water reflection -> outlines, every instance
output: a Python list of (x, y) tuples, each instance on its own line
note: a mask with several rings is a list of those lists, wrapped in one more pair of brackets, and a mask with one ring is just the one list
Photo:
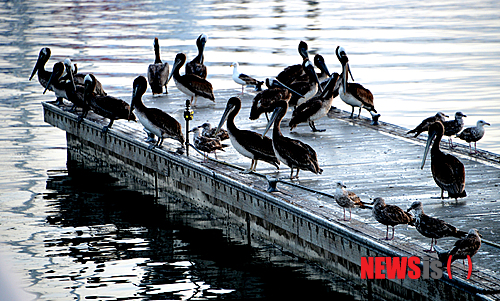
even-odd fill
[(134, 191), (130, 191), (108, 176), (77, 169), (66, 175), (52, 176), (47, 182), (48, 193), (43, 196), (47, 203), (47, 225), (54, 228), (44, 241), (45, 256), (51, 258), (52, 265), (46, 266), (42, 282), (47, 281), (54, 285), (53, 290), (70, 290), (72, 295), (101, 300), (130, 300), (138, 298), (159, 299), (188, 299), (207, 300), (212, 298), (237, 299), (284, 299), (295, 298), (316, 300), (330, 298), (358, 299), (362, 297), (356, 289), (333, 275), (308, 265), (268, 245), (256, 244), (251, 247), (241, 239), (227, 235), (230, 231), (210, 215), (192, 208), (189, 204), (174, 200), (168, 200), (168, 205), (158, 205), (153, 197)]

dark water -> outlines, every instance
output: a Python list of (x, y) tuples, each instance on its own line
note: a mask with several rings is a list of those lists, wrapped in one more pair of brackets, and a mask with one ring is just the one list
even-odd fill
[[(500, 4), (496, 1), (442, 1), (427, 3), (416, 1), (333, 2), (329, 1), (49, 1), (0, 1), (0, 255), (0, 269), (9, 281), (0, 280), (0, 301), (7, 289), (21, 286), (30, 296), (18, 300), (60, 300), (189, 299), (193, 300), (224, 299), (283, 299), (293, 297), (314, 300), (336, 297), (364, 299), (363, 291), (330, 274), (317, 269), (264, 244), (249, 247), (236, 235), (209, 217), (172, 199), (166, 209), (157, 205), (148, 194), (98, 176), (67, 171), (65, 133), (43, 122), (41, 102), (54, 99), (53, 93), (42, 94), (42, 88), (35, 80), (28, 79), (41, 47), (50, 47), (53, 55), (46, 67), (50, 71), (54, 62), (71, 56), (81, 71), (95, 73), (110, 95), (130, 100), (132, 79), (144, 73), (153, 59), (153, 38), (159, 36), (163, 61), (172, 62), (177, 52), (185, 52), (189, 58), (196, 56), (194, 40), (202, 32), (209, 36), (205, 56), (210, 80), (215, 89), (241, 89), (232, 81), (230, 63), (240, 62), (240, 71), (261, 78), (275, 75), (287, 65), (298, 63), (297, 46), (299, 40), (307, 40), (312, 54), (322, 53), (331, 72), (341, 69), (334, 54), (336, 46), (341, 45), (347, 49), (354, 78), (373, 92), (377, 109), (382, 115), (381, 120), (409, 127), (440, 110), (452, 115), (457, 109), (467, 113), (466, 126), (473, 125), (480, 118), (493, 124), (477, 147), (500, 153), (500, 89), (500, 38)], [(339, 101), (333, 104), (348, 111), (347, 105)], [(171, 83), (168, 89), (177, 90)]]

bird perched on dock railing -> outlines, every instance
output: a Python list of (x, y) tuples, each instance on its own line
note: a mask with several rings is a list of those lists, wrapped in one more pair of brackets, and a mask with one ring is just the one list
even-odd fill
[(411, 130), (406, 133), (407, 135), (413, 133), (415, 133), (414, 138), (415, 138), (425, 131), (428, 131), (430, 125), (435, 122), (439, 120), (443, 124), (449, 116), (441, 112), (437, 112), (434, 116), (429, 117), (423, 120), (418, 126)]
[(445, 136), (449, 136), (449, 144), (450, 148), (454, 148), (452, 141), (452, 136), (458, 134), (463, 128), (464, 124), (463, 117), (467, 117), (466, 115), (461, 112), (456, 112), (455, 114), (455, 118), (454, 120), (450, 120), (443, 122), (443, 123), (445, 130), (444, 134)]
[(416, 200), (406, 212), (410, 212), (412, 209), (415, 213), (415, 227), (419, 233), (426, 237), (431, 238), (431, 242), (429, 250), (426, 250), (426, 252), (433, 252), (433, 243), (437, 244), (437, 240), (440, 238), (452, 236), (458, 238), (462, 238), (466, 236), (468, 232), (461, 231), (452, 225), (440, 219), (429, 216), (424, 213), (422, 202)]
[(217, 159), (216, 150), (220, 150), (224, 151), (224, 148), (230, 146), (227, 144), (222, 144), (218, 138), (211, 138), (202, 136), (200, 129), (201, 125), (200, 127), (196, 127), (190, 130), (194, 136), (193, 143), (194, 141), (194, 146), (204, 154), (204, 158), (203, 162), (207, 161), (209, 153), (214, 153), (216, 159)]
[(464, 260), (468, 256), (471, 258), (476, 254), (481, 246), (481, 236), (477, 230), (478, 229), (470, 229), (466, 237), (456, 241), (452, 249), (448, 250), (445, 250), (435, 245), (435, 247), (439, 260), (445, 265), (449, 259), (449, 256), (452, 256), (451, 263), (458, 259)]
[(217, 127), (211, 127), (211, 123), (205, 122), (207, 123), (203, 123), (200, 127), (202, 128), (201, 135), (205, 137), (218, 139), (221, 141), (228, 139), (229, 139), (229, 135), (227, 131), (223, 129), (219, 129), (218, 133), (217, 131)]
[[(352, 212), (351, 213), (352, 208), (357, 208), (372, 209), (372, 207), (368, 206), (370, 204), (365, 203), (353, 192), (345, 190), (346, 187), (342, 181), (338, 181), (336, 184), (336, 188), (334, 198), (338, 205), (342, 207), (344, 215), (343, 220), (346, 221), (350, 221)], [(348, 208), (350, 216), (348, 220), (346, 220), (345, 213), (345, 208)]]
[[(391, 240), (394, 239), (394, 226), (401, 224), (414, 224), (414, 218), (411, 214), (406, 212), (399, 207), (395, 205), (387, 205), (382, 197), (378, 197), (374, 199), (372, 213), (375, 219), (380, 223), (387, 226), (386, 233), (386, 240)], [(392, 228), (392, 237), (389, 239), (388, 234), (390, 225)]]
[(484, 126), (486, 125), (490, 126), (490, 123), (486, 122), (483, 120), (478, 120), (476, 126), (474, 127), (469, 127), (465, 129), (459, 134), (455, 136), (469, 143), (469, 152), (472, 153), (471, 147), (471, 143), (474, 142), (474, 144), (475, 148), (474, 153), (477, 153), (477, 149), (476, 144), (484, 135), (485, 131)]

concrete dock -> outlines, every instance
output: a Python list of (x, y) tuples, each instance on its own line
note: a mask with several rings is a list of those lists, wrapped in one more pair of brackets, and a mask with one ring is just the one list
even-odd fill
[[(242, 170), (250, 166), (250, 160), (242, 157), (231, 146), (218, 153), (218, 161), (202, 162), (202, 155), (190, 149), (190, 157), (179, 153), (179, 142), (167, 139), (162, 148), (149, 150), (142, 127), (139, 123), (116, 121), (109, 133), (102, 133), (101, 129), (108, 121), (92, 113), (81, 123), (77, 123), (77, 115), (67, 112), (69, 107), (57, 107), (52, 104), (43, 103), (45, 121), (67, 132), (68, 164), (75, 162), (91, 168), (101, 168), (115, 176), (127, 178), (142, 186), (151, 188), (160, 200), (163, 194), (178, 196), (223, 219), (246, 234), (250, 243), (254, 239), (266, 239), (296, 255), (315, 262), (351, 280), (368, 286), (370, 292), (377, 296), (399, 300), (500, 300), (500, 250), (497, 246), (500, 214), (500, 156), (491, 153), (469, 154), (467, 145), (461, 144), (451, 152), (465, 164), (467, 197), (459, 200), (439, 199), (440, 192), (431, 175), (429, 157), (424, 170), (420, 168), (426, 137), (412, 138), (405, 136), (406, 129), (383, 122), (383, 111), (380, 126), (372, 126), (367, 118), (351, 120), (348, 113), (340, 110), (331, 110), (328, 116), (316, 122), (318, 128), (328, 130), (313, 134), (306, 123), (291, 132), (286, 128), (282, 129), (284, 134), (309, 144), (317, 151), (320, 166), (324, 170), (322, 176), (301, 170), (299, 180), (283, 180), (278, 183), (279, 193), (268, 193), (266, 176), (283, 177), (290, 175), (290, 169), (282, 164), (278, 172), (273, 166), (262, 162), (257, 166), (257, 173), (241, 174)], [(352, 221), (342, 221), (342, 210), (332, 198), (337, 180), (342, 181), (363, 200), (370, 201), (376, 197), (383, 197), (388, 204), (395, 204), (406, 210), (415, 199), (423, 202), (425, 213), (445, 220), (464, 231), (475, 227), (490, 244), (484, 243), (478, 253), (472, 259), (474, 271), (470, 280), (466, 279), (467, 271), (459, 260), (453, 264), (453, 280), (446, 276), (439, 280), (360, 280), (360, 258), (364, 256), (430, 256), (422, 250), (429, 248), (430, 239), (423, 237), (412, 227), (396, 226), (396, 239), (385, 242), (385, 227), (374, 220), (370, 210), (354, 209)], [(190, 128), (209, 121), (214, 127), (218, 124), (228, 99), (237, 94), (238, 90), (216, 91), (216, 104), (200, 99), (194, 109), (194, 119), (190, 123)], [(144, 99), (147, 106), (160, 107), (173, 116), (185, 127), (182, 117), (185, 101), (184, 95), (173, 89), (168, 96)], [(262, 133), (266, 124), (265, 116), (254, 122), (248, 120), (253, 94), (243, 94), (242, 109), (235, 122), (238, 127)], [(439, 239), (439, 246), (450, 249), (456, 238)], [(290, 111), (282, 124), (288, 125)], [(442, 150), (449, 151), (444, 140)]]

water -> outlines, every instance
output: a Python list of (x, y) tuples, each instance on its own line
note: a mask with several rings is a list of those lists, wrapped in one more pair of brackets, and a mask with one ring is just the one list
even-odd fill
[[(265, 246), (250, 250), (223, 230), (203, 231), (196, 222), (200, 214), (182, 210), (182, 219), (165, 212), (156, 222), (144, 217), (155, 205), (147, 196), (132, 193), (124, 187), (110, 183), (91, 188), (78, 184), (66, 170), (65, 133), (43, 122), (40, 102), (54, 99), (52, 94), (41, 95), (42, 88), (35, 80), (27, 81), (41, 47), (48, 46), (53, 52), (46, 69), (57, 61), (71, 56), (82, 72), (92, 72), (98, 77), (109, 94), (130, 100), (132, 79), (146, 72), (147, 65), (153, 62), (153, 40), (156, 35), (160, 41), (162, 59), (171, 63), (177, 52), (185, 52), (190, 59), (196, 55), (195, 39), (202, 32), (209, 36), (205, 56), (210, 80), (215, 89), (241, 89), (232, 81), (230, 63), (238, 60), (241, 71), (261, 79), (275, 75), (286, 66), (301, 62), (296, 49), (300, 39), (308, 42), (311, 55), (322, 53), (331, 71), (341, 71), (334, 53), (337, 44), (347, 49), (354, 78), (374, 93), (376, 109), (382, 114), (381, 120), (410, 128), (440, 110), (452, 116), (458, 109), (467, 114), (466, 125), (471, 126), (480, 118), (492, 123), (478, 147), (500, 154), (499, 72), (500, 58), (500, 4), (494, 1), (477, 1), (473, 3), (450, 1), (426, 3), (419, 1), (326, 2), (314, 1), (130, 1), (81, 1), (44, 3), (40, 1), (5, 1), (0, 4), (0, 92), (0, 250), (3, 254), (2, 262), (9, 262), (30, 297), (43, 300), (98, 299), (178, 299), (243, 298), (245, 294), (257, 298), (285, 298), (289, 292), (278, 287), (293, 287), (299, 281), (303, 293), (314, 299), (335, 295), (336, 291), (363, 298), (334, 276), (320, 272)], [(207, 232), (225, 253), (237, 250), (245, 255), (248, 270), (243, 271), (235, 262), (222, 261), (209, 252), (195, 238), (207, 237)], [(133, 195), (147, 204), (141, 216), (134, 216), (136, 207), (114, 202), (114, 195)], [(333, 104), (342, 109), (351, 109), (337, 99)], [(285, 285), (271, 281), (277, 278), (284, 279)], [(171, 82), (169, 90), (177, 90)]]

